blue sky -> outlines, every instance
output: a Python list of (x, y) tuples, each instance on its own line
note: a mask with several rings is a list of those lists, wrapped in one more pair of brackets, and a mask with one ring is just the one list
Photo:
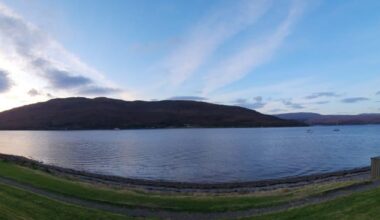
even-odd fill
[(248, 107), (269, 114), (312, 111), (327, 114), (350, 114), (380, 112), (380, 5), (380, 1), (326, 1), (312, 0), (308, 1), (228, 0), (224, 1), (208, 0), (116, 0), (112, 1), (94, 0), (32, 0), (0, 0), (0, 110), (59, 97), (80, 96), (92, 97), (103, 96), (132, 100), (188, 99)]

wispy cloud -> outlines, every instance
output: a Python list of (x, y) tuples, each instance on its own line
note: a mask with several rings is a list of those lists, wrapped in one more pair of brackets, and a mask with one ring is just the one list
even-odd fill
[[(0, 49), (0, 56), (7, 61), (2, 64), (1, 68), (6, 70), (17, 68), (17, 71), (29, 77), (32, 75), (39, 78), (41, 83), (38, 86), (48, 85), (52, 90), (61, 90), (69, 93), (72, 95), (87, 87), (98, 86), (109, 88), (115, 87), (111, 82), (107, 81), (101, 73), (86, 64), (73, 54), (69, 52), (59, 43), (43, 31), (20, 16), (4, 5), (0, 3), (0, 38), (1, 42)], [(22, 80), (22, 77), (18, 77), (17, 80)], [(11, 79), (14, 76), (10, 75)], [(12, 74), (12, 71), (8, 71)]]
[(330, 101), (320, 101), (312, 103), (313, 104), (323, 105), (326, 104), (330, 103)]
[(86, 77), (82, 75), (76, 75), (69, 72), (68, 71), (59, 69), (52, 64), (47, 60), (41, 58), (37, 58), (31, 63), (32, 65), (40, 76), (43, 77), (50, 82), (51, 86), (56, 89), (69, 89), (81, 87), (89, 85), (93, 83), (93, 80), (88, 77)]
[(313, 78), (307, 77), (306, 78), (288, 79), (287, 80), (278, 82), (278, 81), (258, 86), (253, 86), (241, 89), (226, 92), (214, 93), (213, 96), (221, 100), (232, 100), (237, 98), (235, 97), (247, 97), (253, 94), (275, 94), (277, 97), (279, 93), (282, 95), (278, 98), (295, 97), (297, 96), (306, 90), (305, 88), (312, 88), (315, 86)]
[(380, 91), (379, 90), (376, 94), (376, 95), (380, 95)]
[(288, 107), (292, 109), (302, 109), (306, 108), (301, 104), (297, 103), (292, 102), (294, 101), (288, 100), (284, 100), (282, 101), (283, 105), (286, 105), (284, 106)]
[(351, 98), (346, 98), (341, 100), (341, 102), (346, 103), (355, 103), (360, 102), (367, 101), (370, 99), (363, 97), (349, 97)]
[(92, 82), (89, 78), (82, 76), (71, 76), (68, 72), (60, 70), (50, 70), (46, 72), (46, 77), (51, 84), (55, 89), (67, 89), (80, 87), (88, 85), (92, 83)]
[(215, 90), (238, 80), (242, 78), (259, 66), (270, 60), (276, 51), (281, 45), (287, 36), (291, 33), (291, 29), (302, 13), (304, 6), (303, 2), (295, 1), (291, 8), (290, 8), (287, 16), (281, 24), (277, 27), (275, 31), (262, 42), (257, 42), (254, 40), (242, 50), (219, 63), (215, 68), (211, 69), (205, 78), (206, 82), (203, 90), (203, 94), (207, 94)]
[(34, 96), (38, 96), (41, 95), (41, 91), (40, 93), (37, 89), (32, 88), (34, 89), (30, 89), (28, 92), (28, 95), (34, 97)]
[(6, 71), (2, 70), (0, 70), (0, 93), (3, 93), (7, 91), (11, 88), (12, 84), (11, 79), (10, 81), (9, 75)]
[(252, 109), (259, 109), (264, 107), (267, 103), (263, 101), (263, 100), (262, 96), (256, 96), (258, 97), (254, 97), (251, 101), (250, 99), (246, 99), (240, 98), (233, 101), (233, 104), (239, 105), (239, 106)]
[(168, 100), (184, 100), (199, 101), (205, 101), (208, 99), (204, 97), (194, 96), (175, 96), (173, 97), (168, 98)]
[(241, 31), (253, 24), (266, 12), (272, 1), (264, 0), (245, 0), (243, 1), (237, 1), (232, 4), (228, 8), (224, 8), (214, 12), (202, 20), (190, 30), (183, 42), (179, 47), (175, 49), (169, 57), (164, 61), (164, 68), (169, 73), (171, 84), (175, 86), (179, 85), (196, 72), (200, 66), (206, 62), (206, 61), (213, 53), (220, 46), (227, 40)]
[(79, 94), (86, 95), (109, 95), (122, 92), (122, 90), (117, 88), (104, 87), (100, 86), (92, 85), (90, 86), (86, 86), (82, 88), (78, 91)]
[(318, 93), (314, 93), (305, 97), (307, 99), (314, 99), (322, 97), (338, 97), (339, 95), (333, 92), (320, 92)]
[(51, 99), (51, 98), (55, 98), (55, 96), (54, 96), (50, 93), (45, 93), (44, 91), (35, 89), (36, 88), (34, 88), (30, 89), (27, 93), (30, 97), (43, 97)]
[(277, 113), (282, 112), (286, 112), (286, 110), (284, 109), (278, 108), (273, 109), (269, 110), (270, 113)]

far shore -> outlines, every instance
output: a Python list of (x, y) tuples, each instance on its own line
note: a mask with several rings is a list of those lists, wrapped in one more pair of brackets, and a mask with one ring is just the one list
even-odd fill
[(370, 176), (370, 167), (364, 167), (346, 170), (303, 176), (291, 177), (276, 179), (271, 179), (255, 181), (216, 183), (203, 183), (181, 182), (176, 182), (160, 180), (150, 180), (129, 178), (116, 176), (99, 174), (65, 168), (47, 164), (20, 156), (0, 154), (0, 160), (10, 162), (18, 165), (43, 171), (55, 175), (83, 181), (117, 187), (125, 187), (148, 191), (171, 192), (191, 192), (214, 193), (238, 193), (262, 191), (306, 186), (306, 185), (319, 183), (345, 181), (350, 180), (369, 180)]
[(380, 125), (379, 123), (364, 123), (362, 124), (314, 124), (310, 125), (308, 124), (297, 126), (240, 126), (232, 127), (234, 126), (218, 127), (200, 127), (194, 126), (186, 127), (182, 126), (176, 127), (141, 127), (119, 128), (57, 128), (35, 129), (31, 128), (19, 129), (4, 129), (0, 128), (0, 131), (118, 131), (141, 130), (165, 130), (188, 129), (269, 129), (280, 128), (278, 129), (285, 128), (300, 128), (311, 129), (315, 127), (338, 127), (361, 126), (376, 126)]

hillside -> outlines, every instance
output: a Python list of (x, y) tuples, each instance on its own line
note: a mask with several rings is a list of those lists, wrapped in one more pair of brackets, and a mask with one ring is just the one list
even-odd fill
[(309, 125), (349, 125), (372, 124), (380, 124), (380, 114), (369, 114), (347, 115), (324, 115), (313, 113), (307, 113), (301, 112), (303, 113), (291, 113), (274, 115), (277, 117), (288, 120), (296, 120), (300, 122), (303, 122)]
[(104, 98), (87, 99), (89, 98), (66, 98), (64, 99), (55, 99), (45, 102), (25, 106), (6, 111), (0, 113), (0, 129), (5, 130), (43, 130), (86, 129), (112, 129), (147, 128), (216, 127), (259, 127), (282, 126), (300, 126), (305, 124), (298, 122), (280, 119), (273, 116), (265, 115), (249, 109), (235, 106), (218, 105), (209, 103), (192, 101), (177, 101), (173, 100), (157, 101), (148, 102), (144, 101), (127, 101)]
[(289, 113), (274, 115), (277, 117), (282, 118), (280, 119), (290, 120), (294, 120), (298, 121), (305, 122), (309, 121), (310, 119), (317, 118), (321, 116), (323, 116), (322, 115), (315, 113), (303, 112), (299, 112), (301, 113)]

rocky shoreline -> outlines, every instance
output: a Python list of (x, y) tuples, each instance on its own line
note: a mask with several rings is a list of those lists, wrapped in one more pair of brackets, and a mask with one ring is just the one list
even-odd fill
[(136, 179), (116, 176), (99, 174), (65, 168), (47, 164), (20, 156), (0, 154), (0, 160), (10, 162), (22, 166), (39, 170), (58, 176), (98, 184), (104, 184), (117, 187), (124, 187), (149, 191), (170, 192), (191, 192), (214, 193), (239, 193), (272, 190), (284, 188), (291, 188), (305, 186), (305, 185), (337, 181), (360, 180), (365, 180), (369, 178), (370, 167), (365, 167), (347, 170), (296, 177), (290, 177), (278, 179), (272, 179), (256, 181), (237, 182), (217, 183), (200, 183), (178, 182), (152, 180)]

